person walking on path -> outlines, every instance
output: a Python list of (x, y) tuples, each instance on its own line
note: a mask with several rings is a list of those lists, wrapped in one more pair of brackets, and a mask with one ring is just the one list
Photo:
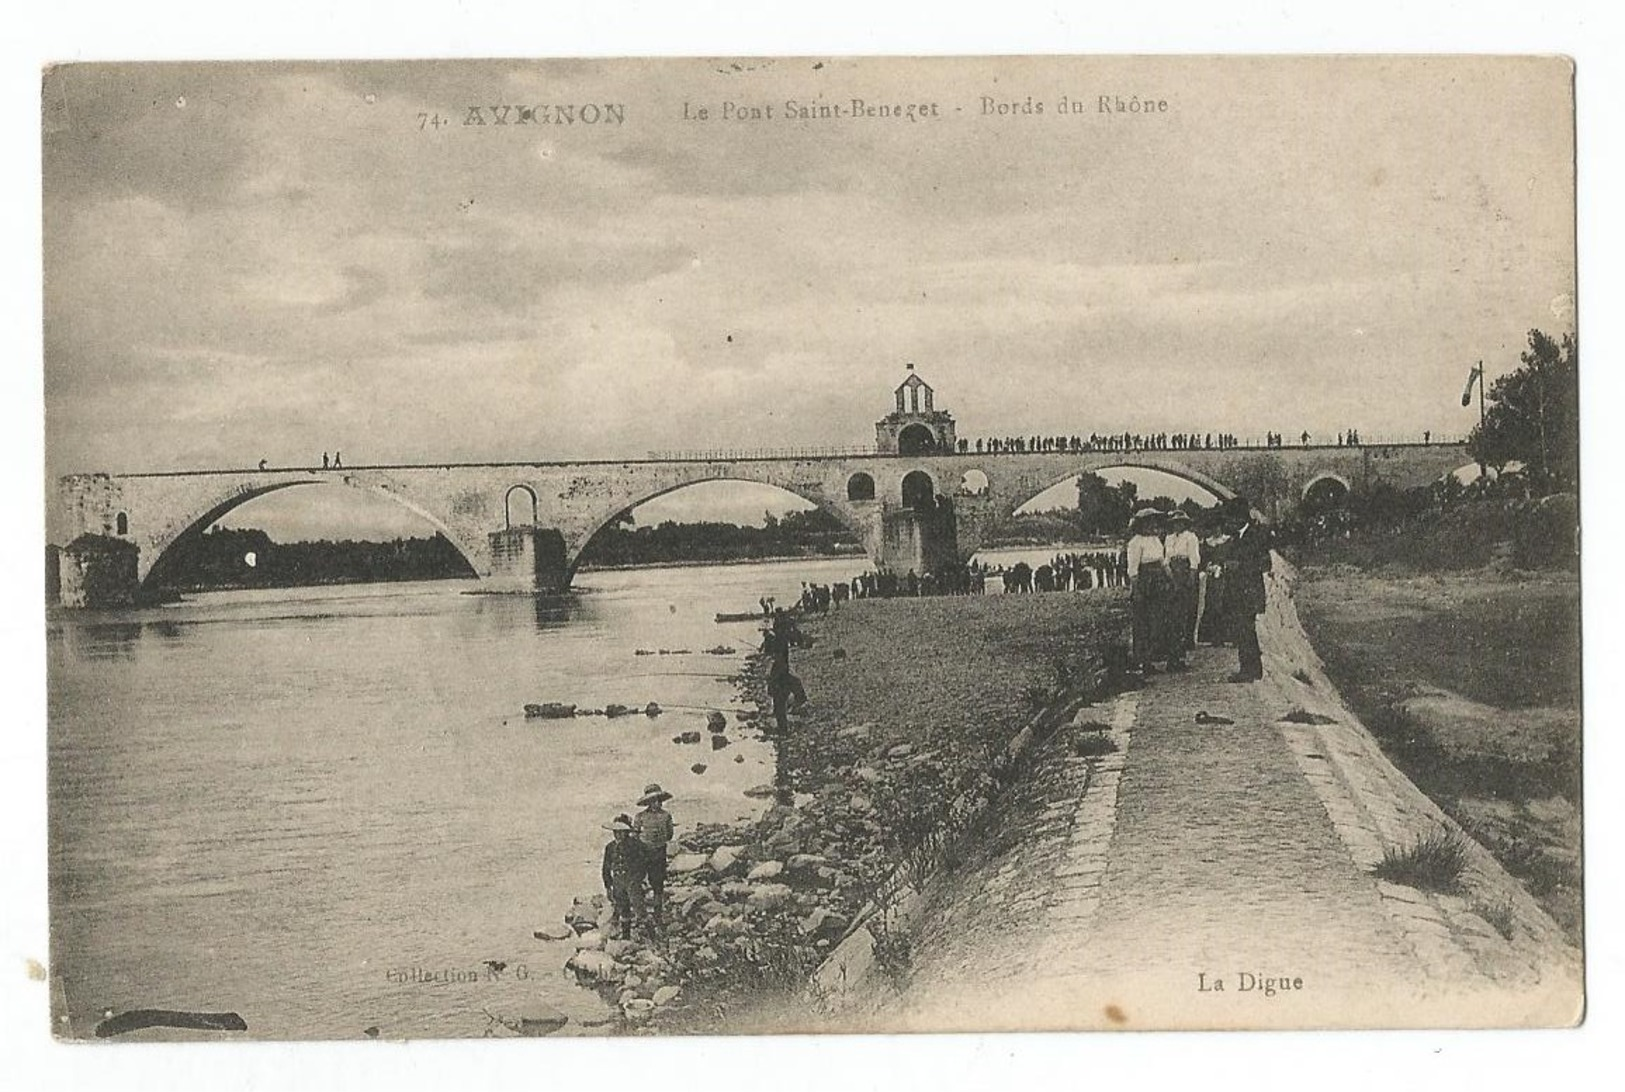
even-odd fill
[(602, 867), (602, 879), (607, 897), (612, 907), (612, 936), (617, 939), (632, 939), (634, 927), (645, 926), (645, 906), (643, 888), (646, 872), (646, 853), (641, 843), (633, 837), (634, 829), (630, 818), (622, 813), (603, 828), (613, 832), (613, 839), (605, 846)]
[(1194, 646), (1197, 608), (1197, 577), (1201, 564), (1201, 543), (1193, 529), (1191, 517), (1185, 511), (1174, 511), (1168, 518), (1170, 530), (1164, 541), (1172, 588), (1170, 608), (1170, 626), (1171, 652), (1183, 657), (1183, 653)]
[(649, 783), (637, 803), (642, 808), (633, 819), (634, 831), (645, 853), (646, 875), (651, 892), (650, 915), (653, 928), (657, 931), (663, 927), (664, 891), (668, 860), (668, 849), (674, 837), (674, 819), (662, 806), (664, 802), (672, 798), (672, 794), (663, 790), (658, 783)]
[(1153, 509), (1144, 509), (1131, 518), (1129, 525), (1130, 537), (1125, 547), (1127, 571), (1130, 583), (1133, 655), (1136, 666), (1144, 673), (1152, 673), (1153, 661), (1168, 656), (1165, 647), (1165, 613), (1170, 584), (1163, 542), (1158, 533), (1163, 512)]
[(1255, 521), (1248, 503), (1240, 498), (1231, 498), (1224, 506), (1226, 520), (1232, 528), (1232, 538), (1225, 563), (1225, 603), (1230, 629), (1239, 653), (1239, 670), (1227, 680), (1238, 684), (1262, 679), (1262, 661), (1256, 626), (1257, 618), (1265, 609), (1266, 597), (1264, 575), (1271, 570), (1271, 537), (1268, 528)]

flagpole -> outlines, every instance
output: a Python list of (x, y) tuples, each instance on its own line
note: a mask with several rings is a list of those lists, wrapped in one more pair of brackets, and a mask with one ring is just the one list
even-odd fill
[[(1477, 375), (1479, 399), (1481, 419), (1479, 448), (1482, 453), (1486, 437), (1487, 416), (1485, 406), (1485, 397), (1484, 368), (1483, 361), (1479, 360), (1477, 367)], [(1481, 484), (1487, 474), (1487, 470), (1484, 460), (1480, 457), (1480, 478)]]

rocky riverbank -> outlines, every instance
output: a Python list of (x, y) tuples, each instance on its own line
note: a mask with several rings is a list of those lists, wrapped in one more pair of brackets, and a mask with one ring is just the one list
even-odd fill
[[(671, 1032), (811, 1029), (821, 1018), (803, 1000), (808, 979), (887, 889), (943, 849), (939, 832), (998, 792), (1005, 747), (1036, 713), (1091, 676), (1105, 644), (1121, 640), (1127, 610), (1120, 594), (857, 601), (803, 625), (815, 643), (793, 661), (811, 699), (779, 739), (775, 782), (750, 791), (772, 801), (757, 821), (681, 830), (669, 868), (666, 929), (656, 940), (609, 940), (602, 895), (583, 896), (566, 912), (557, 937), (574, 950), (566, 965), (583, 985), (597, 990), (616, 1008), (623, 1029)], [(754, 657), (740, 684), (760, 711), (713, 735), (762, 730), (767, 703), (762, 664)]]

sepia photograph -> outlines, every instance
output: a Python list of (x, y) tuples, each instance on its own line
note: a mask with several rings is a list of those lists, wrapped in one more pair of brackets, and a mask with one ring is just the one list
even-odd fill
[(42, 72), (44, 503), (50, 1026), (58, 1040), (133, 1042), (1250, 1029), (1571, 1028), (1585, 1017), (1575, 66), (1563, 56), (804, 57), (59, 63)]

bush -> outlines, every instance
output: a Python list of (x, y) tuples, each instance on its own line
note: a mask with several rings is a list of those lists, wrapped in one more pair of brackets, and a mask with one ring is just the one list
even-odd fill
[(1439, 830), (1418, 839), (1413, 845), (1401, 849), (1387, 848), (1381, 861), (1372, 872), (1380, 879), (1424, 890), (1447, 893), (1457, 890), (1460, 878), (1467, 864), (1466, 844), (1461, 835), (1453, 831)]

